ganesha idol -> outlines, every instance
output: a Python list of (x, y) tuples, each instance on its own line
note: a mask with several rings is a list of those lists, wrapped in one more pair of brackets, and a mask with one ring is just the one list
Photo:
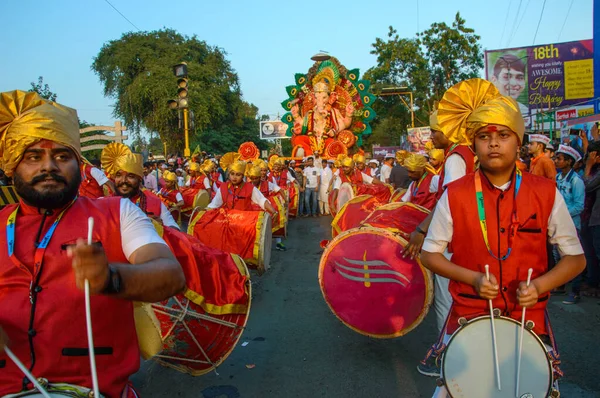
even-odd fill
[(324, 158), (334, 158), (341, 154), (347, 154), (362, 143), (363, 137), (371, 133), (370, 121), (376, 116), (371, 107), (376, 97), (368, 92), (369, 81), (359, 79), (359, 71), (356, 69), (348, 71), (334, 56), (325, 60), (316, 62), (306, 75), (296, 73), (296, 85), (286, 87), (289, 98), (281, 104), (288, 112), (281, 118), (288, 126), (286, 135), (290, 137), (293, 149), (292, 157), (303, 157), (317, 153)]

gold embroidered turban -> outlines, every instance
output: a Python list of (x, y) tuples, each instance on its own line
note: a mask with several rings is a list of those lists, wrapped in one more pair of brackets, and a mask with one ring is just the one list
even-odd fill
[(238, 173), (244, 174), (246, 170), (246, 162), (238, 160), (229, 165), (228, 170), (229, 171), (234, 171)]
[(419, 171), (425, 169), (428, 163), (425, 157), (423, 155), (412, 153), (404, 160), (404, 166), (407, 170), (412, 171)]

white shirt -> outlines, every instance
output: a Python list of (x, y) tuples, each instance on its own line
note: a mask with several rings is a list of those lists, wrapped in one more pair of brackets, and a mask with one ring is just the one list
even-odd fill
[[(253, 187), (251, 199), (253, 203), (257, 204), (259, 206), (264, 210), (265, 208), (265, 203), (267, 200), (261, 192), (255, 187)], [(220, 208), (224, 204), (221, 193), (220, 189), (216, 191), (216, 195), (207, 207), (207, 208), (211, 209), (215, 209)]]
[(306, 179), (306, 188), (311, 188), (313, 189), (318, 187), (318, 180), (320, 176), (320, 170), (314, 166), (309, 166), (309, 167), (304, 168), (303, 173)]
[(154, 192), (158, 192), (158, 185), (156, 176), (151, 172), (151, 173), (145, 176), (143, 180), (145, 188), (150, 190)]
[[(369, 176), (366, 174), (362, 172), (361, 172), (363, 183), (368, 184), (372, 184), (373, 182), (373, 177)], [(342, 183), (342, 181), (341, 177), (337, 177), (334, 182), (333, 189), (339, 189)]]
[(272, 181), (267, 181), (268, 183), (268, 188), (269, 192), (274, 192), (276, 193), (280, 191), (281, 189), (278, 185), (271, 182)]
[(183, 176), (179, 176), (178, 175), (177, 180), (179, 186), (183, 186), (185, 183)]
[(148, 244), (155, 243), (166, 244), (156, 231), (151, 221), (130, 199), (122, 198), (120, 204), (120, 223), (121, 243), (123, 252), (128, 260), (136, 250)]
[(161, 212), (160, 217), (163, 224), (163, 225), (174, 228), (180, 231), (180, 227), (174, 219), (171, 212), (168, 209), (164, 203), (161, 203)]
[[(412, 198), (412, 192), (414, 187), (415, 181), (412, 181), (404, 195), (402, 196), (401, 201), (404, 202), (410, 202)], [(437, 192), (437, 181), (439, 181), (439, 175), (436, 175), (431, 179), (429, 189), (429, 193), (433, 193)], [(436, 176), (438, 177), (438, 179), (435, 179)]]
[[(459, 154), (453, 154), (447, 158), (444, 164), (444, 179), (443, 186), (444, 188), (450, 183), (461, 178), (466, 175), (466, 164), (464, 160)], [(430, 193), (434, 193), (438, 192), (440, 175), (437, 175), (432, 178), (432, 182), (430, 186)]]
[[(583, 254), (583, 250), (578, 237), (575, 227), (563, 198), (556, 188), (554, 204), (548, 222), (548, 232), (549, 242), (554, 245), (557, 245), (561, 256), (568, 255), (576, 255)], [(422, 250), (433, 253), (443, 253), (446, 249), (453, 236), (453, 218), (450, 210), (448, 198), (448, 192), (446, 191), (437, 203), (429, 229), (423, 245)], [(508, 189), (510, 182), (498, 188), (504, 190)], [(479, 238), (483, 239), (479, 234)]]
[(95, 167), (91, 167), (90, 172), (91, 176), (96, 180), (99, 186), (106, 184), (109, 180), (105, 173), (101, 170)]
[(391, 176), (392, 167), (386, 164), (384, 164), (383, 166), (382, 164), (380, 175), (381, 173), (381, 178), (382, 182), (386, 183), (389, 182), (390, 174)]

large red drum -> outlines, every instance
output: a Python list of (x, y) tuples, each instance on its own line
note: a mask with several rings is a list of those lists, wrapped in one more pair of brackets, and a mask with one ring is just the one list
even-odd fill
[(383, 203), (387, 203), (390, 199), (392, 195), (393, 191), (393, 187), (388, 184), (355, 184), (354, 189), (355, 195), (362, 195), (366, 194), (374, 196), (379, 202)]
[(364, 221), (374, 209), (381, 205), (377, 198), (370, 195), (359, 195), (347, 201), (334, 218), (331, 224), (332, 226), (332, 237), (335, 237), (342, 232), (354, 228), (359, 227), (362, 221)]
[(260, 275), (270, 268), (272, 236), (271, 217), (265, 211), (243, 211), (220, 208), (215, 210), (201, 211), (195, 214), (188, 227), (188, 234), (194, 236), (204, 244), (210, 247), (241, 256), (245, 262), (258, 270)]
[(140, 347), (143, 357), (147, 359), (151, 357), (163, 365), (196, 376), (212, 371), (228, 357), (238, 342), (244, 330), (248, 318), (251, 302), (251, 288), (249, 274), (244, 262), (239, 256), (207, 247), (194, 238), (170, 228), (155, 224), (157, 229), (182, 266), (186, 279), (186, 292), (159, 303), (149, 304), (136, 303), (135, 310), (136, 325)]
[(335, 217), (337, 213), (337, 199), (338, 191), (337, 189), (333, 189), (329, 192), (328, 197), (328, 203), (330, 211), (332, 217)]
[(288, 195), (289, 217), (297, 217), (298, 210), (299, 204), (299, 186), (297, 182), (292, 183), (288, 184), (287, 189)]
[(346, 231), (337, 236), (327, 247), (321, 258), (319, 269), (319, 283), (325, 300), (333, 313), (347, 326), (358, 333), (377, 338), (392, 338), (402, 336), (417, 327), (426, 315), (432, 302), (433, 294), (433, 284), (430, 272), (421, 265), (419, 261), (402, 257), (402, 252), (407, 243), (403, 238), (387, 230), (367, 227), (362, 227)]
[(410, 235), (423, 220), (430, 214), (429, 210), (421, 206), (407, 202), (400, 202), (398, 203), (391, 203), (380, 206), (376, 209), (362, 222), (361, 226), (367, 226), (386, 229), (399, 234), (406, 239), (410, 239)]
[(204, 189), (200, 189), (184, 187), (180, 189), (184, 202), (184, 206), (182, 209), (183, 215), (190, 216), (195, 209), (203, 210), (207, 207), (210, 202), (210, 196), (208, 192)]
[[(282, 191), (277, 192), (279, 193), (272, 193), (268, 196), (265, 197), (270, 203), (277, 211), (276, 215), (272, 220), (272, 228), (271, 228), (273, 236), (278, 237), (287, 237), (287, 228), (289, 216), (289, 209), (286, 205), (285, 198)], [(252, 206), (252, 210), (261, 211), (262, 209), (257, 205), (253, 203)]]

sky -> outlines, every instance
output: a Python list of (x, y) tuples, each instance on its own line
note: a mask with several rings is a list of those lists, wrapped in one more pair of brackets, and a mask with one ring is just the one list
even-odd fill
[(285, 86), (294, 83), (294, 73), (306, 73), (313, 63), (311, 56), (323, 50), (338, 58), (348, 69), (358, 68), (363, 72), (376, 65), (376, 57), (369, 53), (376, 38), (386, 38), (389, 26), (393, 26), (401, 37), (413, 38), (416, 32), (425, 30), (434, 22), (451, 23), (458, 11), (481, 38), (480, 42), (484, 50), (507, 48), (589, 39), (593, 36), (592, 18), (593, 0), (507, 0), (494, 2), (481, 0), (408, 0), (335, 1), (311, 0), (297, 1), (223, 0), (218, 1), (180, 0), (169, 2), (153, 0), (100, 0), (12, 1), (4, 0), (2, 7), (5, 38), (0, 41), (0, 53), (4, 58), (0, 65), (0, 92), (16, 89), (30, 90), (30, 84), (42, 76), (53, 92), (58, 93), (58, 102), (77, 109), (81, 120), (100, 125), (112, 125), (115, 120), (112, 111), (113, 99), (104, 97), (102, 85), (90, 67), (102, 46), (130, 31), (151, 31), (169, 27), (185, 35), (197, 37), (226, 51), (232, 66), (238, 74), (244, 99), (258, 106), (260, 114), (268, 114), (274, 117), (283, 112), (280, 104), (286, 97)]

